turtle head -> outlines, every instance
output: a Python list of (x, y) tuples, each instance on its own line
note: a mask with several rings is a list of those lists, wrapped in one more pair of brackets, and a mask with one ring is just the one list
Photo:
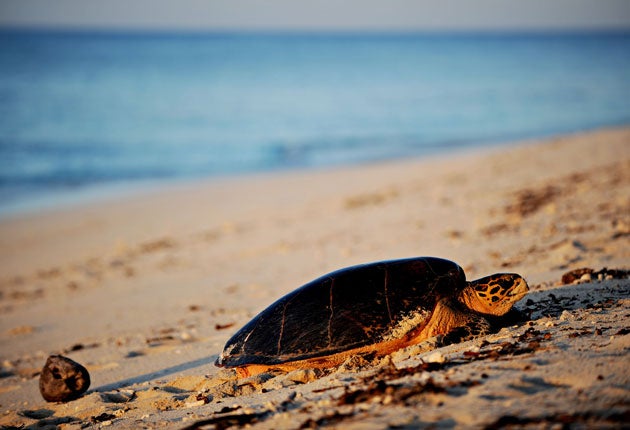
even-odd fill
[(509, 311), (515, 303), (522, 299), (527, 293), (529, 289), (527, 283), (520, 275), (511, 273), (496, 274), (468, 282), (459, 299), (470, 309), (480, 313), (498, 316), (503, 315)]

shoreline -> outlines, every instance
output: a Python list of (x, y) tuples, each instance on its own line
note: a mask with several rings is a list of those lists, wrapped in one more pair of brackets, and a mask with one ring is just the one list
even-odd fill
[[(455, 425), (488, 425), (503, 415), (551, 417), (597, 406), (590, 417), (574, 416), (577, 423), (609, 422), (599, 411), (609, 407), (627, 417), (628, 407), (614, 403), (627, 398), (630, 375), (623, 365), (630, 338), (626, 335), (629, 279), (584, 279), (581, 285), (558, 285), (561, 274), (580, 267), (630, 269), (630, 242), (630, 128), (624, 127), (424, 158), (304, 171), (263, 174), (220, 181), (208, 180), (168, 186), (160, 190), (0, 221), (0, 284), (2, 375), (0, 382), (1, 425), (87, 423), (106, 413), (113, 428), (133, 428), (143, 421), (149, 427), (180, 428), (195, 420), (221, 415), (222, 408), (238, 405), (237, 413), (269, 411), (267, 404), (277, 405), (253, 428), (294, 428), (309, 420), (334, 423), (334, 411), (343, 424), (380, 426), (404, 418), (409, 426), (426, 421)], [(410, 401), (414, 410), (394, 395), (392, 403), (377, 401), (339, 405), (342, 389), (370, 391), (370, 372), (388, 372), (377, 363), (360, 369), (343, 368), (324, 378), (293, 374), (242, 384), (212, 365), (228, 337), (259, 311), (292, 289), (335, 269), (366, 262), (422, 255), (445, 257), (462, 265), (469, 280), (500, 271), (521, 273), (531, 285), (530, 295), (517, 306), (532, 313), (532, 325), (509, 327), (482, 340), (393, 357), (398, 366), (416, 366), (436, 352), (447, 358), (444, 365), (386, 382), (418, 391)], [(62, 353), (88, 367), (93, 384), (86, 396), (67, 404), (46, 404), (37, 391), (37, 374), (48, 354)], [(528, 342), (538, 342), (539, 346), (492, 362), (487, 348), (499, 348), (502, 341), (527, 349)], [(429, 377), (445, 391), (422, 395)], [(582, 364), (568, 373), (562, 362)], [(195, 403), (194, 397), (204, 393), (209, 402)], [(483, 407), (490, 411), (475, 418), (474, 411)], [(289, 395), (293, 408), (280, 407)], [(466, 379), (477, 381), (478, 388), (465, 385)], [(461, 385), (448, 387), (448, 378)], [(527, 411), (514, 405), (527, 402)], [(426, 415), (413, 415), (420, 406)], [(606, 386), (614, 379), (618, 388)]]
[(607, 130), (618, 130), (630, 127), (623, 122), (606, 126), (595, 126), (569, 132), (544, 132), (530, 137), (496, 138), (483, 140), (477, 139), (472, 143), (460, 143), (440, 149), (440, 145), (431, 145), (420, 152), (402, 155), (394, 155), (377, 160), (351, 161), (337, 164), (321, 165), (288, 166), (250, 171), (214, 174), (202, 176), (176, 176), (168, 178), (150, 178), (129, 181), (125, 180), (87, 184), (80, 184), (76, 186), (60, 186), (54, 189), (43, 189), (29, 193), (27, 198), (11, 198), (8, 204), (0, 207), (0, 222), (43, 212), (69, 211), (73, 209), (106, 202), (115, 202), (154, 193), (163, 188), (167, 190), (182, 186), (187, 187), (204, 186), (209, 183), (229, 184), (233, 182), (262, 179), (276, 175), (284, 175), (303, 174), (359, 168), (372, 165), (430, 161), (453, 157), (457, 158), (473, 153), (481, 154), (528, 145), (535, 145), (541, 142)]

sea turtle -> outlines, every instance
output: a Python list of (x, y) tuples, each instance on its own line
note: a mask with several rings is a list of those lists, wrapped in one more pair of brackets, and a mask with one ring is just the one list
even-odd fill
[(467, 282), (462, 268), (452, 261), (433, 257), (419, 257), (370, 263), (342, 269), (323, 276), (289, 293), (265, 309), (229, 339), (215, 364), (220, 367), (236, 367), (239, 376), (250, 376), (272, 369), (288, 371), (301, 368), (325, 368), (337, 366), (353, 355), (369, 353), (382, 356), (437, 335), (445, 335), (449, 343), (468, 339), (488, 333), (494, 328), (492, 321), (505, 314), (526, 295), (528, 288), (526, 281), (518, 274), (502, 273)]

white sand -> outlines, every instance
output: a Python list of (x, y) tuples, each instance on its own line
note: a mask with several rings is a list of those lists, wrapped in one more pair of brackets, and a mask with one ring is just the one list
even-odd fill
[[(630, 128), (608, 130), (457, 155), (309, 172), (294, 172), (172, 186), (162, 191), (0, 221), (0, 349), (3, 362), (0, 391), (1, 425), (64, 425), (75, 428), (94, 420), (119, 428), (162, 427), (180, 428), (199, 420), (234, 414), (260, 428), (294, 428), (329, 424), (352, 428), (385, 428), (389, 426), (498, 426), (510, 424), (542, 426), (552, 423), (620, 426), (630, 415), (630, 371), (627, 365), (630, 283), (626, 278), (559, 287), (560, 274), (578, 267), (630, 269)], [(241, 382), (212, 364), (231, 334), (279, 296), (328, 271), (357, 263), (421, 255), (442, 256), (460, 263), (470, 279), (501, 271), (517, 272), (526, 277), (533, 291), (517, 307), (533, 312), (531, 324), (510, 328), (488, 337), (427, 352), (431, 344), (393, 355), (394, 367), (419, 367), (407, 374), (376, 362), (364, 368), (346, 367), (320, 379), (307, 372)], [(52, 353), (62, 353), (88, 367), (93, 383), (85, 397), (66, 404), (48, 404), (39, 396), (36, 373)], [(445, 363), (423, 370), (420, 358), (430, 356)]]

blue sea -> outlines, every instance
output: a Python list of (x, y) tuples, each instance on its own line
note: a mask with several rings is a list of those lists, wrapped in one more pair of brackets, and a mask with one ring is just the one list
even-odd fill
[(0, 212), (37, 206), (37, 202), (55, 203), (103, 189), (124, 189), (139, 184), (157, 184), (167, 181), (368, 162), (392, 158), (421, 157), (425, 154), (630, 123), (630, 33), (440, 34), (216, 34), (44, 32), (0, 31)]

